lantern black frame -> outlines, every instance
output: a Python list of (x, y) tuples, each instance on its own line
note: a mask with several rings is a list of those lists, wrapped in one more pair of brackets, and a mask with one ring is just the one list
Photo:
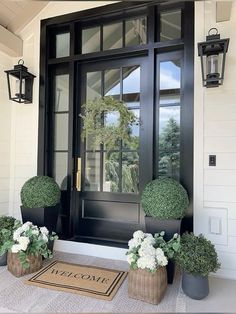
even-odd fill
[[(6, 70), (5, 73), (7, 74), (7, 78), (8, 88), (9, 99), (18, 103), (32, 103), (33, 93), (33, 81), (36, 76), (28, 72), (28, 68), (22, 64), (25, 62), (21, 59), (20, 58), (17, 65), (14, 65), (14, 69), (10, 70)], [(15, 95), (15, 96), (12, 95), (10, 79), (10, 75), (19, 80), (19, 89)], [(25, 83), (25, 90), (24, 95), (22, 91), (23, 81), (24, 79)]]
[[(217, 87), (223, 84), (225, 67), (226, 54), (228, 50), (229, 40), (229, 38), (224, 39), (220, 39), (220, 34), (218, 34), (218, 31), (216, 28), (211, 28), (208, 33), (208, 36), (206, 36), (206, 40), (207, 41), (198, 43), (198, 54), (201, 58), (201, 62), (202, 78), (203, 86), (209, 88), (213, 87)], [(212, 77), (207, 77), (207, 73), (205, 73), (204, 68), (204, 62), (207, 57), (211, 55), (220, 55), (218, 54), (223, 54), (222, 64), (221, 67), (221, 71), (218, 76)], [(215, 30), (217, 33), (212, 35), (210, 35), (211, 30)], [(203, 57), (205, 56), (206, 58)]]

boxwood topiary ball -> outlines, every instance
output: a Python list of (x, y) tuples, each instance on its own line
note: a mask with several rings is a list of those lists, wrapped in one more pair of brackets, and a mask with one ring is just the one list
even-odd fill
[(170, 178), (165, 178), (161, 179), (157, 179), (152, 181), (147, 184), (142, 194), (141, 201), (142, 207), (146, 215), (154, 218), (161, 219), (179, 219), (184, 217), (187, 208), (189, 204), (188, 194), (181, 184), (175, 180)]
[(36, 176), (26, 181), (21, 190), (21, 197), (22, 205), (27, 208), (34, 208), (54, 206), (60, 201), (60, 189), (58, 185), (53, 178), (46, 176)]
[(218, 257), (214, 245), (201, 234), (197, 236), (192, 233), (185, 232), (181, 237), (180, 246), (180, 250), (176, 253), (175, 258), (176, 261), (182, 269), (184, 271), (189, 274), (195, 275), (208, 276), (212, 272), (216, 272), (220, 268), (220, 264), (218, 261)]

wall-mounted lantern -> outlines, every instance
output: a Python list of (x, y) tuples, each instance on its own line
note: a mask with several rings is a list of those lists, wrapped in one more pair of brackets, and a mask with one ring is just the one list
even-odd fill
[(33, 91), (33, 81), (35, 77), (34, 75), (28, 72), (28, 68), (24, 66), (24, 62), (21, 58), (16, 66), (14, 64), (14, 69), (10, 70), (6, 70), (8, 86), (9, 98), (11, 100), (20, 103), (32, 103)]
[[(220, 39), (220, 34), (218, 34), (218, 30), (215, 28), (211, 28), (208, 33), (208, 35), (205, 42), (198, 43), (198, 54), (201, 58), (201, 64), (202, 76), (203, 86), (208, 88), (213, 87), (217, 87), (223, 84), (225, 65), (226, 54), (228, 50), (229, 38), (224, 39)], [(211, 34), (214, 30), (215, 34)]]

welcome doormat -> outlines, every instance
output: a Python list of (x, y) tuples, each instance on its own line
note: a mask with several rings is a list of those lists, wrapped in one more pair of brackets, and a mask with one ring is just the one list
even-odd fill
[(127, 272), (91, 266), (68, 263), (60, 261), (54, 261), (54, 262), (45, 267), (25, 283), (45, 288), (75, 293), (104, 300), (112, 300), (127, 275)]

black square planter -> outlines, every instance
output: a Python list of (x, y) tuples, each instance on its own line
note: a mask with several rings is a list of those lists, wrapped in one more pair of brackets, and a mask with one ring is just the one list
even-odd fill
[(57, 205), (49, 207), (35, 208), (27, 208), (23, 206), (21, 206), (21, 211), (23, 223), (30, 221), (35, 225), (39, 227), (46, 226), (50, 233), (53, 231), (56, 232), (57, 227), (57, 223), (59, 211), (59, 208), (60, 204), (57, 204)]
[(166, 219), (160, 220), (152, 217), (146, 216), (145, 217), (145, 222), (146, 232), (154, 234), (163, 231), (165, 231), (164, 239), (167, 241), (171, 239), (175, 233), (181, 234), (180, 233), (182, 219)]

